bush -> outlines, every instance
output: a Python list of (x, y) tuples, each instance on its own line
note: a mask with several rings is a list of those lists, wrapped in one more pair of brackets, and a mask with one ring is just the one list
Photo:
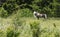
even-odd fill
[(0, 12), (0, 17), (7, 17), (8, 16), (8, 12), (5, 10), (3, 9), (5, 8), (0, 8), (1, 9)]
[(17, 5), (13, 2), (7, 2), (3, 4), (3, 8), (9, 13), (7, 14), (12, 14), (14, 10), (15, 12), (17, 9), (16, 10)]
[(33, 16), (32, 11), (26, 8), (27, 9), (22, 9), (17, 12), (17, 16), (22, 17), (32, 17)]

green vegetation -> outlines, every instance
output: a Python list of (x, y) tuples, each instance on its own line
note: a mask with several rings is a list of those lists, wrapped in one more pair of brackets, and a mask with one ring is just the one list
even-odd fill
[[(15, 13), (19, 13), (17, 11), (20, 10), (23, 15), (21, 15), (22, 17), (26, 16), (26, 17), (29, 17), (33, 15), (31, 13), (33, 13), (33, 10), (35, 10), (41, 13), (46, 13), (49, 17), (60, 17), (60, 3), (59, 3), (60, 1), (59, 0), (0, 0), (2, 2), (0, 3), (0, 10), (2, 11), (0, 13), (2, 14), (0, 16), (7, 17)], [(1, 8), (1, 7), (3, 7)], [(2, 9), (3, 8), (3, 9)]]
[[(0, 25), (0, 36), (2, 37), (60, 37), (60, 19), (58, 18), (54, 19), (56, 18), (51, 18), (46, 20), (42, 18), (39, 20), (35, 19), (37, 18), (33, 18), (23, 17), (25, 18), (20, 18), (17, 20), (18, 19), (13, 19), (15, 21), (12, 21), (12, 19), (2, 19), (3, 20), (0, 19), (1, 20)], [(3, 33), (3, 36), (2, 35)]]
[[(60, 0), (0, 0), (0, 37), (60, 37)], [(49, 18), (47, 19), (40, 18), (38, 21), (35, 17), (34, 19), (33, 12), (33, 10), (40, 12), (38, 13), (43, 13), (47, 14)]]

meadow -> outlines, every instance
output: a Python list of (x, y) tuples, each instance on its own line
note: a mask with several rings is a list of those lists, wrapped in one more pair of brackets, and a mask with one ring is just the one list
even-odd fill
[(25, 17), (21, 18), (17, 18), (13, 19), (13, 18), (8, 19), (10, 18), (4, 19), (6, 18), (0, 18), (0, 37), (60, 37), (60, 18), (52, 18), (46, 19), (40, 18), (39, 20), (35, 18), (29, 17)]
[[(0, 37), (60, 37), (60, 0), (0, 0)], [(45, 14), (47, 15), (48, 19), (40, 18), (39, 20), (33, 16), (34, 14), (33, 15), (34, 11), (37, 11), (38, 13)], [(44, 14), (44, 16), (45, 16), (45, 15)]]

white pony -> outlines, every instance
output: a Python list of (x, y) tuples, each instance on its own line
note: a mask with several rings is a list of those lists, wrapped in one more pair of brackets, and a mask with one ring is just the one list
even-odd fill
[(40, 17), (44, 17), (42, 18), (47, 19), (47, 15), (45, 14), (41, 14), (35, 11), (33, 12), (34, 18), (35, 16), (38, 20)]

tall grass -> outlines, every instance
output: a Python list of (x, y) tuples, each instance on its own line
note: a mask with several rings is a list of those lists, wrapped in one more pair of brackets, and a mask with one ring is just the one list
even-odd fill
[(20, 18), (11, 19), (7, 18), (7, 19), (0, 18), (0, 37), (60, 37), (60, 20), (58, 19), (50, 19), (44, 20), (46, 19), (40, 19), (38, 20), (34, 18), (30, 18), (29, 16), (29, 18), (25, 17), (22, 18), (18, 17)]
[[(29, 25), (28, 29), (29, 29), (30, 26), (30, 31), (31, 31), (31, 34), (32, 36), (31, 37), (60, 37), (59, 33), (60, 34), (59, 32), (60, 32), (59, 26), (60, 27), (60, 23), (59, 22), (60, 22), (60, 20), (57, 19), (47, 19), (46, 21), (45, 19), (40, 19), (40, 20), (38, 20), (34, 18), (27, 18), (26, 16), (25, 18), (20, 18), (21, 20), (20, 20), (21, 23), (23, 21), (24, 24), (22, 24), (23, 29), (26, 26), (26, 24)], [(25, 31), (26, 28), (22, 30)], [(55, 23), (56, 27), (54, 26)], [(29, 35), (27, 34), (28, 37)], [(29, 31), (28, 30), (26, 32)], [(23, 37), (25, 37), (24, 35)], [(25, 35), (26, 33), (25, 34), (23, 33)], [(22, 36), (22, 35), (21, 36)]]

